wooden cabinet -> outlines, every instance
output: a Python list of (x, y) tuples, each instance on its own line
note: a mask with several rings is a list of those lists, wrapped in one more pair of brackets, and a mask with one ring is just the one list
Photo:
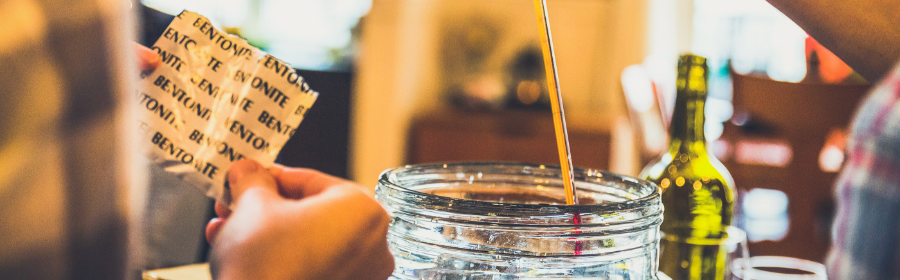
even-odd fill
[[(443, 110), (415, 118), (411, 128), (407, 163), (418, 163), (466, 161), (514, 161), (558, 165), (560, 160), (557, 155), (554, 130), (551, 113), (542, 111), (518, 111), (512, 110), (493, 112), (477, 112), (450, 110)], [(590, 125), (575, 127), (569, 126), (570, 147), (574, 166), (607, 170), (609, 166), (610, 144), (610, 133), (601, 129), (602, 125), (598, 124), (595, 128)]]
[[(846, 128), (859, 104), (869, 89), (869, 85), (842, 85), (787, 83), (749, 76), (734, 75), (734, 103), (736, 124), (727, 122), (722, 139), (732, 149), (722, 160), (732, 175), (739, 190), (745, 192), (756, 188), (777, 190), (785, 193), (788, 198), (789, 229), (786, 236), (782, 240), (753, 242), (749, 246), (752, 255), (776, 255), (796, 257), (820, 262), (824, 261), (829, 246), (830, 230), (833, 208), (833, 188), (837, 173), (823, 171), (819, 164), (819, 157), (830, 131)], [(741, 160), (741, 146), (764, 145), (781, 144), (789, 153), (789, 159), (785, 164), (777, 165)], [(776, 156), (778, 151), (771, 149), (754, 149), (755, 159)]]

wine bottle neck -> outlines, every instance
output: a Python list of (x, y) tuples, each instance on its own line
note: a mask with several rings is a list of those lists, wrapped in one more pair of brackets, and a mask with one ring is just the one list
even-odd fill
[(705, 58), (693, 55), (685, 55), (679, 59), (676, 100), (670, 128), (670, 152), (687, 149), (692, 150), (705, 150), (706, 141), (704, 132), (705, 116), (705, 106), (707, 95), (708, 70)]

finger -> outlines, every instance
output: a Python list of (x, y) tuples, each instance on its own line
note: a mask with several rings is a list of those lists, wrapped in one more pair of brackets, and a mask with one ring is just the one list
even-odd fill
[(208, 222), (205, 231), (205, 236), (208, 243), (212, 244), (220, 231), (222, 227), (225, 223), (226, 219), (214, 218)]
[(275, 180), (269, 172), (261, 165), (255, 161), (245, 159), (234, 163), (230, 168), (227, 175), (229, 185), (234, 205), (239, 205), (246, 192), (253, 191), (255, 195), (251, 197), (267, 200), (276, 200), (282, 198), (278, 193), (278, 187)]
[[(395, 265), (394, 257), (390, 250), (386, 238), (380, 238), (377, 245), (375, 245), (370, 257), (373, 262), (371, 265), (372, 269), (368, 272), (374, 277), (371, 279), (387, 279), (392, 275)], [(386, 231), (383, 233), (379, 233), (380, 236), (386, 235)]]
[(288, 198), (297, 199), (318, 194), (328, 188), (333, 186), (352, 183), (346, 180), (328, 175), (315, 170), (303, 168), (293, 168), (276, 165), (269, 169), (271, 173), (278, 183), (280, 192), (284, 197)]
[(320, 215), (330, 215), (334, 213), (353, 213), (350, 215), (342, 216), (342, 221), (352, 224), (366, 224), (370, 227), (377, 228), (383, 225), (385, 231), (390, 219), (387, 213), (381, 205), (372, 197), (356, 184), (348, 181), (344, 183), (332, 185), (316, 195), (305, 197), (297, 202), (288, 206), (296, 211), (301, 211), (311, 216)]
[(147, 71), (155, 69), (161, 61), (161, 59), (157, 53), (150, 49), (139, 44), (135, 43), (134, 44), (137, 54), (138, 59), (139, 67), (141, 71)]
[(224, 205), (216, 201), (214, 208), (216, 215), (221, 218), (226, 219), (231, 215), (231, 210), (229, 209)]

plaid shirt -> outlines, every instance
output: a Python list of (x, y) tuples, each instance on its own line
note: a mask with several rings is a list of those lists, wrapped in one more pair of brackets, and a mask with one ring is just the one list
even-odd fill
[(832, 233), (833, 243), (828, 259), (829, 279), (900, 279), (900, 64), (891, 74), (874, 89), (858, 111), (852, 127), (847, 147), (848, 155), (845, 165), (837, 181), (835, 192), (837, 200), (837, 213)]

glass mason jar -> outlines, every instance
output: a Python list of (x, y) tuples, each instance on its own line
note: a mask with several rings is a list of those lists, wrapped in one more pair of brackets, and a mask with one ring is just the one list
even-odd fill
[(657, 279), (658, 244), (663, 211), (658, 188), (649, 182), (596, 170), (575, 168), (575, 179), (580, 205), (566, 205), (559, 167), (518, 163), (471, 162), (406, 166), (387, 170), (381, 174), (376, 191), (377, 198), (392, 216), (388, 239), (397, 264), (392, 279), (439, 279), (443, 280), (520, 279)]

